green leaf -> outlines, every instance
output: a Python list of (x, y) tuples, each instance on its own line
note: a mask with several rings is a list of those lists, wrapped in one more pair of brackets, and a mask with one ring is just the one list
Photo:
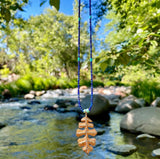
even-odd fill
[(7, 8), (5, 11), (5, 19), (8, 23), (9, 22), (11, 18), (11, 14), (9, 10)]
[(98, 56), (95, 60), (95, 63), (97, 63), (101, 60), (100, 59)]
[(158, 45), (157, 41), (153, 40), (152, 39), (151, 43), (153, 47), (157, 47)]
[(100, 69), (101, 68), (103, 72), (105, 71), (108, 65), (106, 61), (104, 63), (103, 61), (100, 65)]
[(28, 3), (28, 0), (23, 0), (24, 3)]
[(45, 2), (46, 4), (46, 0), (45, 0), (41, 2), (40, 5), (41, 7)]
[(58, 10), (59, 10), (60, 6), (60, 0), (49, 0), (50, 5), (53, 6)]

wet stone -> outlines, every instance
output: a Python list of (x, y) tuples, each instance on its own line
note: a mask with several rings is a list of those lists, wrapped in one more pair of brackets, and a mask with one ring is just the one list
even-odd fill
[(30, 107), (26, 106), (21, 106), (23, 107), (19, 107), (24, 110), (26, 109), (27, 110), (32, 109)]
[(52, 111), (57, 109), (52, 106), (47, 105), (47, 106), (44, 107), (44, 110), (48, 111), (48, 110)]
[(7, 126), (6, 124), (2, 123), (0, 123), (0, 129), (1, 129)]
[(27, 103), (30, 105), (41, 104), (41, 102), (36, 100), (32, 100), (34, 101), (28, 101)]
[(96, 127), (97, 135), (103, 135), (106, 131), (103, 129), (98, 128), (98, 130)]
[(156, 157), (160, 157), (160, 148), (158, 149), (156, 149), (152, 151), (152, 156)]
[(128, 144), (124, 145), (116, 145), (110, 146), (106, 149), (109, 151), (115, 154), (122, 155), (122, 156), (126, 156), (130, 155), (136, 151), (137, 150), (136, 146), (132, 145), (126, 145)]
[(9, 102), (18, 102), (20, 100), (17, 98), (11, 98), (10, 97)]
[(139, 135), (135, 138), (138, 139), (155, 139), (155, 136), (154, 136), (147, 134), (143, 134)]

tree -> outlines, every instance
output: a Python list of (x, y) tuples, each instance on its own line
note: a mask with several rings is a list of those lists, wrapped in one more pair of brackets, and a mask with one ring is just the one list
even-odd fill
[[(59, 73), (66, 72), (68, 77), (75, 77), (77, 70), (77, 47), (78, 49), (77, 43), (78, 29), (77, 31), (78, 25), (78, 16), (76, 8), (74, 16), (67, 16), (63, 14), (58, 12), (54, 9), (48, 9), (45, 13), (38, 16), (32, 17), (27, 21), (22, 29), (19, 27), (9, 27), (7, 37), (6, 34), (6, 30), (4, 33), (3, 39), (4, 45), (7, 41), (7, 45), (9, 49), (9, 52), (17, 58), (16, 71), (25, 74), (30, 71), (39, 72), (42, 74), (54, 74)], [(81, 39), (82, 40), (81, 47), (81, 58), (83, 62), (83, 56), (89, 49), (88, 45), (89, 40), (87, 26), (87, 22), (82, 22)]]
[(160, 12), (159, 10), (160, 6), (160, 2), (156, 0), (149, 1), (147, 0), (141, 0), (139, 1), (135, 0), (129, 1), (131, 0), (109, 0), (111, 7), (108, 13), (106, 18), (111, 20), (106, 26), (106, 30), (110, 32), (106, 37), (105, 41), (108, 45), (108, 51), (103, 51), (100, 55), (99, 60), (101, 57), (101, 66), (104, 71), (109, 66), (115, 66), (118, 68), (120, 65), (124, 67), (131, 65), (140, 65), (146, 69), (154, 69), (154, 72), (160, 72), (160, 32), (160, 23), (159, 25), (160, 17)]
[[(16, 16), (17, 11), (20, 10), (20, 11), (24, 11), (23, 7), (30, 2), (28, 1), (30, 0), (1, 0), (0, 5), (0, 23), (3, 29), (4, 27), (5, 29), (6, 24), (10, 22), (12, 20), (17, 19)], [(49, 0), (50, 5), (55, 7), (58, 11), (59, 10), (60, 4), (60, 0)], [(41, 6), (48, 0), (41, 0), (40, 6)], [(22, 18), (21, 21), (22, 23)]]

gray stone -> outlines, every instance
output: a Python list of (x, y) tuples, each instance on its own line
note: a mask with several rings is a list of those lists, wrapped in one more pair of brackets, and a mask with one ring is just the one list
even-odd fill
[(131, 95), (127, 97), (126, 97), (120, 101), (116, 108), (115, 109), (116, 112), (122, 113), (126, 113), (134, 109), (139, 108), (143, 106), (144, 106), (142, 102), (143, 101), (138, 100), (137, 98), (132, 95)]
[(151, 106), (156, 107), (160, 107), (160, 97), (157, 97), (151, 104)]
[(130, 155), (136, 151), (137, 150), (136, 146), (132, 145), (126, 145), (128, 144), (124, 145), (116, 145), (108, 147), (107, 150), (111, 152), (119, 155), (126, 156)]
[(135, 138), (138, 139), (155, 139), (155, 136), (154, 136), (147, 134), (143, 134), (139, 135)]
[(156, 149), (152, 151), (152, 156), (156, 157), (160, 157), (160, 148)]
[(120, 125), (121, 129), (137, 133), (145, 133), (160, 136), (160, 108), (150, 107), (145, 107), (143, 108), (139, 108), (131, 111), (124, 116), (120, 123)]
[(119, 102), (121, 97), (119, 95), (111, 94), (109, 95), (102, 95), (109, 101), (110, 109), (110, 110), (114, 110), (116, 106), (117, 106)]
[[(106, 117), (109, 111), (109, 101), (104, 97), (100, 95), (93, 95), (93, 106), (90, 113), (88, 113), (89, 116), (93, 118), (100, 118), (105, 116), (106, 114)], [(90, 107), (91, 95), (87, 95), (86, 97), (82, 99), (81, 106), (82, 104), (83, 109), (86, 109)]]

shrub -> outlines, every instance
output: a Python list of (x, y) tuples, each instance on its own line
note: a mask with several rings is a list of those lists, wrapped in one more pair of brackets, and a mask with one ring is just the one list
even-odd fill
[(147, 79), (149, 80), (145, 79), (147, 80), (140, 80), (132, 85), (132, 94), (140, 98), (146, 99), (145, 100), (149, 105), (155, 98), (160, 96), (160, 83), (155, 79)]
[[(21, 94), (22, 93), (23, 94), (29, 92), (32, 88), (32, 87), (31, 83), (27, 80), (23, 78), (18, 79), (15, 83), (16, 86), (16, 88), (17, 86), (20, 93)], [(7, 84), (10, 86), (14, 84), (12, 83)], [(13, 88), (14, 90), (14, 87)]]

